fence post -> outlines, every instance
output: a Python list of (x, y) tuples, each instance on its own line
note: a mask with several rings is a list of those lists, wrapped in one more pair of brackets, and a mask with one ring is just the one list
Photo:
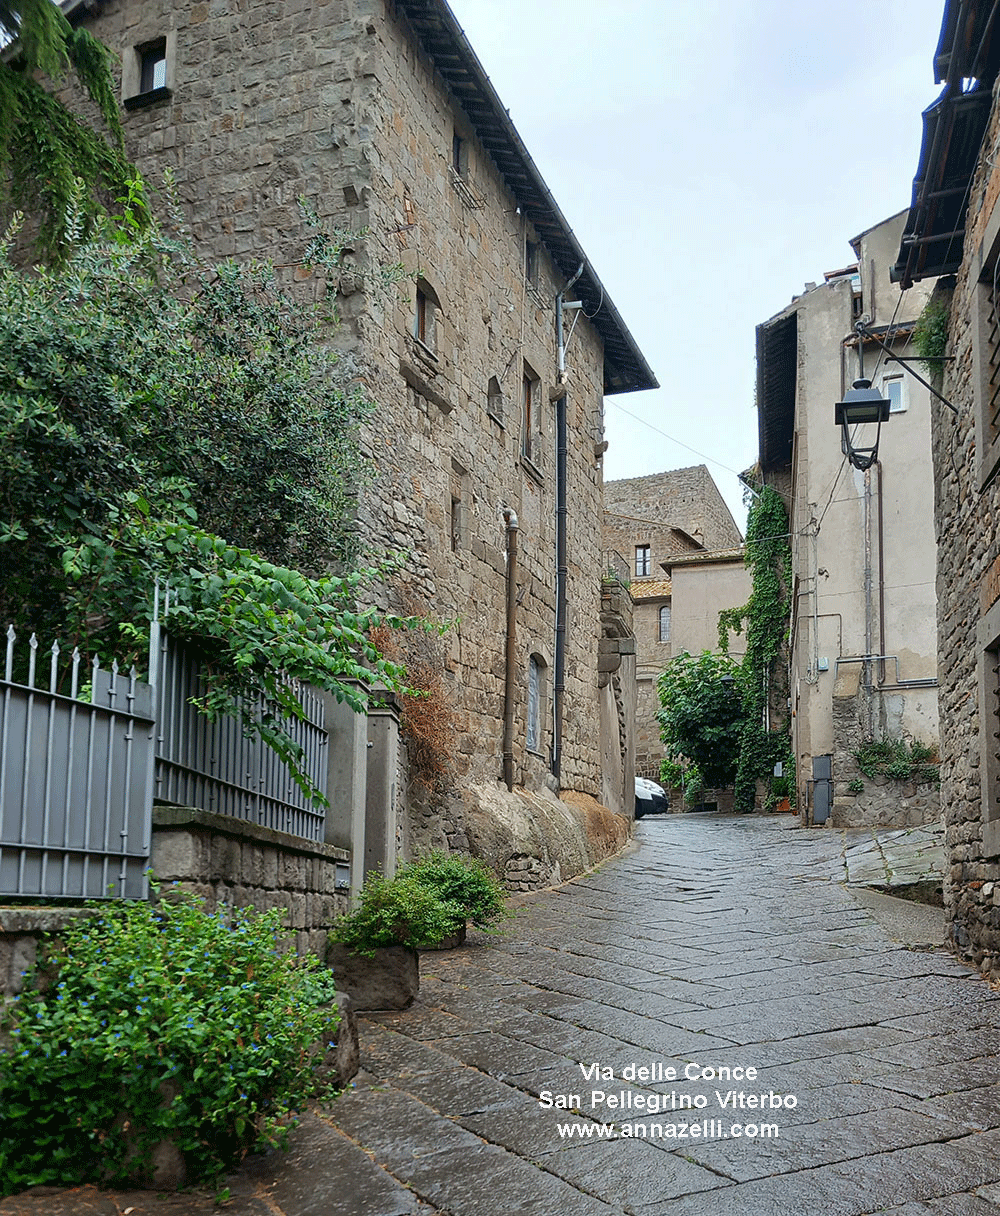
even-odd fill
[(357, 899), (363, 884), (366, 831), (367, 727), (365, 714), (354, 711), (328, 693), (324, 693), (325, 717), (329, 739), (327, 774), (327, 796), (329, 804), (326, 814), (324, 840), (328, 844), (349, 850), (351, 855), (350, 889), (352, 904)]
[(390, 878), (395, 874), (398, 849), (398, 802), (397, 791), (400, 705), (391, 691), (373, 692), (369, 704), (367, 722), (368, 731), (365, 849), (365, 875), (375, 869)]

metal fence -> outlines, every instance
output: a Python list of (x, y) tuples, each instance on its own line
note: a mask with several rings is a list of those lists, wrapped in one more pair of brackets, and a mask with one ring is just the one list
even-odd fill
[[(151, 627), (150, 682), (139, 681), (135, 668), (123, 676), (116, 665), (104, 671), (97, 659), (86, 665), (77, 649), (66, 659), (57, 642), (42, 655), (35, 635), (26, 643), (9, 627), (3, 678), (0, 682), (0, 896), (64, 898), (146, 898), (153, 798), (243, 819), (314, 841), (324, 840), (325, 815), (298, 786), (277, 754), (233, 716), (211, 722), (191, 703), (206, 691), (195, 659), (154, 620)], [(315, 789), (326, 791), (328, 742), (322, 700), (312, 689), (295, 684), (295, 694), (306, 716), (283, 726), (301, 750), (300, 765)]]
[[(0, 684), (0, 894), (17, 896), (145, 898), (147, 890), (146, 870), (149, 858), (154, 754), (152, 688), (137, 680), (135, 669), (123, 677), (116, 664), (104, 671), (96, 660), (85, 669), (77, 649), (64, 664), (56, 642), (38, 663), (38, 642), (34, 634), (18, 654), (16, 633), (12, 627), (8, 631), (4, 677)], [(89, 700), (80, 699), (81, 673), (90, 680)]]
[[(156, 797), (161, 800), (236, 817), (312, 840), (323, 841), (325, 816), (322, 808), (317, 809), (295, 782), (288, 769), (271, 748), (247, 730), (239, 719), (230, 716), (211, 722), (192, 705), (192, 699), (204, 697), (205, 686), (194, 658), (164, 630), (160, 639), (158, 673), (156, 680)], [(295, 685), (295, 693), (306, 719), (286, 721), (282, 726), (302, 750), (301, 766), (315, 788), (325, 791), (327, 782), (327, 736), (322, 699), (305, 685)]]
[(608, 580), (616, 580), (624, 586), (628, 586), (630, 582), (630, 567), (625, 558), (615, 550), (605, 550), (602, 555), (603, 577)]

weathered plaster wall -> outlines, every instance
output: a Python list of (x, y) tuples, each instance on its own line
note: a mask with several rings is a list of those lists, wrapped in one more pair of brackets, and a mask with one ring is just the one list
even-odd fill
[[(799, 805), (806, 812), (813, 757), (847, 753), (836, 733), (834, 703), (839, 696), (852, 695), (861, 669), (856, 660), (869, 653), (898, 657), (873, 667), (872, 681), (881, 691), (866, 702), (868, 736), (910, 737), (934, 746), (938, 737), (935, 690), (905, 686), (907, 681), (934, 682), (937, 672), (932, 504), (925, 490), (931, 479), (929, 394), (913, 380), (904, 386), (904, 409), (883, 425), (878, 464), (866, 473), (846, 464), (832, 409), (858, 374), (857, 348), (843, 345), (853, 331), (853, 292), (850, 278), (842, 277), (809, 289), (784, 311), (798, 313), (798, 372), (790, 495), (792, 564), (796, 586), (791, 653), (791, 691)], [(899, 291), (888, 282), (889, 249), (897, 248), (905, 216), (898, 215), (857, 238), (865, 314), (884, 326), (892, 317)], [(882, 389), (885, 375), (899, 376), (870, 344), (865, 350), (865, 372)], [(922, 309), (928, 290), (907, 294), (894, 314), (897, 324), (912, 322)], [(860, 446), (874, 441), (874, 428), (860, 428), (853, 441)], [(901, 354), (913, 353), (907, 345), (896, 345)]]

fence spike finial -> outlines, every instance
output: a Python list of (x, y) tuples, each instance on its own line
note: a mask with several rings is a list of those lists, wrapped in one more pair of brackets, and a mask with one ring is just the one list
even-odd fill
[(60, 650), (58, 640), (54, 640), (51, 647), (50, 676), (50, 687), (49, 692), (55, 694), (58, 680), (58, 661)]
[(7, 639), (5, 674), (5, 678), (9, 683), (12, 679), (13, 667), (13, 651), (16, 638), (16, 633), (12, 624), (10, 624), (6, 635)]

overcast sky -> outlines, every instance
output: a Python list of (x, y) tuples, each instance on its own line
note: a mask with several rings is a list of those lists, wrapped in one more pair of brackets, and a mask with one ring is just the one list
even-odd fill
[(921, 136), (920, 113), (937, 95), (932, 68), (944, 0), (842, 0), (836, 5), (778, 0), (628, 0), (599, 5), (572, 0), (448, 0), (534, 159), (662, 386), (658, 391), (610, 397), (607, 404), (606, 480), (706, 462), (741, 527), (746, 518), (736, 474), (756, 459), (754, 327), (779, 311), (809, 282), (853, 261), (850, 238), (908, 206)]

